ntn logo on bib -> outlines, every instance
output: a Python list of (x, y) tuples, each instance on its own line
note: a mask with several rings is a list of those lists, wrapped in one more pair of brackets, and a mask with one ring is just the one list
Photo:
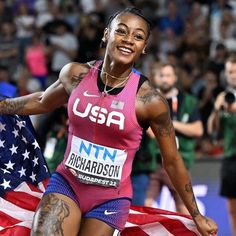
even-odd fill
[(127, 157), (126, 151), (100, 145), (81, 139), (78, 137), (73, 136), (71, 143), (71, 149), (66, 161), (65, 164), (68, 168), (72, 168), (77, 173), (77, 177), (80, 178), (86, 179), (86, 183), (96, 184), (101, 185), (98, 183), (104, 183), (104, 179), (106, 184), (110, 186), (114, 186), (118, 185), (121, 179), (123, 167)]

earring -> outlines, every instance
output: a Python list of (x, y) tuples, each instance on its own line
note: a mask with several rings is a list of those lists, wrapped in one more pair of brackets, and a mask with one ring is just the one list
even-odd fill
[(107, 43), (106, 42), (104, 39), (102, 39), (100, 45), (101, 48), (106, 48)]
[(142, 52), (142, 54), (147, 54), (147, 53), (145, 49), (147, 48), (144, 48)]

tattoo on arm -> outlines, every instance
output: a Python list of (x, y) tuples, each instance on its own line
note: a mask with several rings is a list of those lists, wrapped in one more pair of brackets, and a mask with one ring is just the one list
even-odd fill
[(166, 112), (162, 114), (157, 117), (158, 128), (157, 129), (158, 135), (161, 137), (169, 137), (173, 134), (174, 130), (174, 128), (170, 117), (168, 112)]
[(142, 95), (137, 97), (138, 101), (142, 102), (144, 104), (150, 103), (152, 100), (153, 99), (155, 98), (161, 101), (167, 108), (168, 112), (164, 112), (156, 117), (155, 120), (158, 126), (157, 129), (159, 136), (164, 137), (172, 136), (170, 135), (173, 134), (174, 130), (174, 129), (169, 113), (169, 106), (166, 99), (164, 97), (159, 91), (151, 86), (149, 82), (148, 86), (149, 85), (148, 91)]
[(83, 78), (87, 73), (82, 73), (78, 75), (73, 75), (72, 78), (72, 87), (74, 87), (74, 88), (81, 82)]
[(40, 204), (36, 214), (37, 214), (37, 217), (35, 217), (33, 225), (31, 234), (32, 236), (41, 235), (48, 235), (63, 236), (64, 234), (62, 224), (63, 224), (65, 219), (70, 215), (70, 209), (67, 203), (61, 199), (60, 199), (54, 194), (47, 194)]
[(22, 111), (24, 107), (29, 100), (29, 98), (27, 97), (20, 97), (18, 98), (6, 99), (0, 102), (0, 114), (16, 114)]
[(157, 91), (153, 89), (150, 90), (146, 93), (144, 95), (140, 96), (137, 97), (138, 100), (145, 104), (148, 103), (150, 103), (151, 100), (159, 94), (158, 91)]
[(197, 217), (200, 213), (197, 207), (196, 201), (194, 196), (193, 193), (193, 191), (191, 183), (189, 183), (185, 185), (185, 191), (188, 193), (192, 194), (193, 196), (192, 199), (192, 210), (191, 214), (193, 218)]
[(157, 98), (159, 99), (168, 106), (168, 104), (166, 100), (160, 92), (161, 91), (159, 91), (151, 86), (150, 82), (148, 80), (148, 86), (147, 84), (148, 88), (147, 91), (143, 94), (138, 96), (137, 99), (145, 104), (148, 103), (150, 103), (153, 98)]

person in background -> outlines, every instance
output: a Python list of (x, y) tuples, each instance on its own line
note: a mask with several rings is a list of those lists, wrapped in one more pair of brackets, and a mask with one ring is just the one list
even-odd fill
[(8, 22), (4, 22), (1, 24), (0, 39), (0, 65), (3, 66), (7, 67), (11, 77), (13, 76), (16, 71), (16, 67), (18, 64), (19, 60), (18, 56), (19, 52), (19, 41), (16, 36), (15, 31), (15, 26), (13, 22), (11, 21), (6, 21)]
[(220, 93), (217, 97), (214, 104), (214, 108), (208, 120), (208, 133), (215, 138), (220, 132), (223, 136), (223, 143), (224, 151), (222, 164), (221, 171), (221, 178), (220, 195), (227, 199), (228, 210), (230, 218), (232, 229), (232, 235), (236, 235), (236, 188), (235, 190), (236, 182), (236, 141), (235, 137), (236, 131), (236, 57), (235, 55), (226, 59), (225, 64), (225, 73), (227, 85), (226, 90)]
[(2, 95), (8, 97), (14, 97), (18, 95), (19, 95), (18, 87), (13, 83), (9, 73), (8, 68), (4, 66), (0, 66), (0, 95)]
[[(165, 64), (157, 65), (153, 70), (154, 75), (152, 82), (155, 88), (160, 90), (163, 94), (167, 100), (170, 108), (170, 112), (176, 134), (176, 138), (177, 146), (182, 157), (186, 168), (189, 170), (194, 162), (195, 155), (195, 151), (196, 139), (202, 136), (203, 132), (203, 127), (198, 110), (197, 99), (191, 95), (185, 92), (180, 91), (177, 87), (177, 75), (176, 68), (171, 64), (167, 63)], [(171, 193), (174, 199), (176, 207), (176, 211), (181, 213), (188, 214), (188, 211), (176, 190), (162, 165), (161, 154), (160, 151), (157, 156), (158, 167), (154, 173), (150, 175), (150, 182), (147, 193), (147, 198), (144, 205), (151, 206), (155, 202), (160, 193), (163, 186), (167, 186)], [(151, 131), (150, 129), (149, 132), (150, 136), (154, 136)]]
[(66, 107), (61, 107), (52, 112), (50, 116), (46, 117), (46, 119), (42, 119), (42, 121), (39, 126), (38, 129), (43, 129), (45, 126), (45, 122), (47, 122), (48, 126), (48, 128), (46, 133), (46, 135), (44, 131), (44, 137), (40, 137), (43, 138), (46, 140), (44, 151), (44, 156), (48, 166), (50, 173), (56, 172), (55, 171), (57, 167), (63, 159), (63, 155), (66, 149), (68, 134), (67, 130), (68, 128), (68, 119)]
[(35, 23), (35, 17), (30, 10), (27, 4), (23, 2), (22, 2), (17, 6), (15, 20), (16, 30), (16, 34), (19, 41), (19, 59), (20, 63), (24, 64), (24, 60), (25, 50), (28, 44), (32, 43), (31, 42), (32, 37), (34, 33)]
[(136, 152), (133, 164), (131, 176), (133, 191), (132, 205), (137, 205), (142, 206), (145, 204), (146, 194), (148, 189), (150, 178), (150, 174), (154, 172), (156, 172), (155, 171), (157, 167), (156, 156), (158, 152), (158, 148), (156, 142), (155, 136), (151, 138), (146, 130), (143, 134), (140, 146), (137, 152)]
[(55, 34), (50, 35), (46, 41), (47, 50), (51, 56), (51, 68), (52, 72), (56, 75), (59, 73), (61, 68), (66, 64), (73, 61), (76, 58), (79, 45), (78, 46), (78, 41), (75, 35), (72, 33), (68, 31), (68, 26), (64, 23), (61, 22), (60, 24), (56, 25)]
[(25, 61), (28, 69), (34, 79), (38, 80), (39, 84), (40, 82), (41, 88), (42, 90), (46, 89), (47, 85), (48, 72), (47, 63), (47, 57), (48, 51), (47, 53), (46, 46), (42, 43), (41, 39), (41, 35), (39, 33), (35, 33), (32, 37), (32, 41), (29, 45), (26, 50), (25, 57)]
[(3, 23), (6, 22), (12, 21), (12, 20), (14, 17), (14, 13), (12, 8), (8, 6), (7, 2), (4, 0), (0, 0), (0, 28), (1, 28)]
[(61, 69), (58, 80), (48, 87), (45, 91), (0, 102), (0, 114), (37, 114), (50, 112), (56, 108), (68, 103), (69, 129), (67, 147), (62, 161), (53, 175), (36, 211), (31, 233), (32, 236), (41, 235), (76, 235), (85, 236), (89, 235), (98, 236), (103, 235), (112, 236), (115, 230), (122, 231), (127, 220), (132, 196), (132, 188), (130, 176), (134, 156), (139, 146), (143, 130), (150, 126), (159, 144), (163, 160), (163, 164), (174, 185), (187, 207), (200, 233), (204, 236), (217, 234), (217, 225), (213, 220), (202, 215), (199, 211), (193, 192), (190, 178), (180, 155), (177, 150), (174, 130), (166, 100), (147, 80), (142, 79), (139, 72), (133, 68), (134, 64), (145, 50), (150, 33), (150, 23), (142, 13), (137, 8), (128, 8), (112, 15), (104, 32), (102, 40), (105, 51), (104, 60), (95, 61), (84, 64), (75, 62), (67, 64)]

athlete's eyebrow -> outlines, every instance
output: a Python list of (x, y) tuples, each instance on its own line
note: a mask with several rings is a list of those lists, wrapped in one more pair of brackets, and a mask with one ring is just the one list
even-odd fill
[[(123, 26), (127, 28), (128, 30), (129, 27), (124, 23), (119, 23), (118, 26)], [(139, 30), (142, 31), (146, 36), (146, 32), (141, 28), (135, 28), (135, 30)]]

